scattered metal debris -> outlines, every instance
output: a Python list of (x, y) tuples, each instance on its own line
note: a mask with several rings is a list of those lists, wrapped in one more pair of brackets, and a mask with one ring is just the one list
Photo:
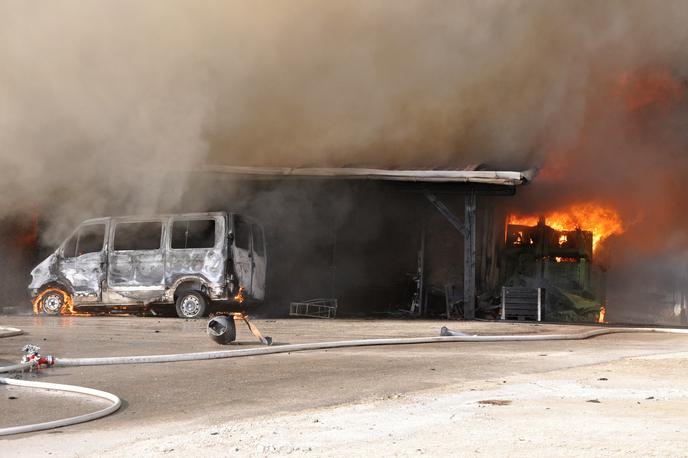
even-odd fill
[(337, 299), (325, 299), (321, 298), (302, 302), (292, 302), (290, 305), (290, 309), (289, 316), (297, 316), (319, 318), (335, 318), (337, 310)]
[(501, 319), (504, 320), (508, 319), (542, 321), (544, 297), (545, 293), (543, 288), (505, 287), (502, 287), (502, 298)]
[(487, 400), (482, 400), (478, 401), (478, 404), (487, 405), (491, 405), (502, 406), (509, 405), (513, 402), (510, 400), (505, 400), (489, 399)]

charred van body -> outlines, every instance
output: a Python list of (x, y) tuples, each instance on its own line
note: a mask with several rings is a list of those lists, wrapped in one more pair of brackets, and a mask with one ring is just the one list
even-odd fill
[(263, 227), (252, 219), (232, 213), (215, 212), (208, 213), (100, 218), (84, 221), (62, 244), (56, 251), (33, 269), (29, 292), (36, 301), (35, 311), (56, 314), (63, 310), (62, 304), (55, 304), (55, 294), (41, 295), (46, 290), (57, 290), (63, 293), (62, 299), (77, 307), (95, 308), (175, 305), (179, 317), (196, 318), (205, 315), (211, 301), (262, 301), (265, 296), (266, 263), (267, 259)]

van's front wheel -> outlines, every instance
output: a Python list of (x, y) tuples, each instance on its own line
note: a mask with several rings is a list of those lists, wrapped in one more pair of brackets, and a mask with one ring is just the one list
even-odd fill
[(207, 310), (208, 302), (204, 295), (196, 291), (185, 291), (178, 296), (176, 302), (176, 309), (177, 315), (181, 318), (187, 318), (191, 319), (200, 318), (204, 316)]
[(65, 298), (63, 293), (57, 290), (48, 292), (40, 299), (40, 308), (43, 313), (50, 315), (59, 315), (65, 303)]

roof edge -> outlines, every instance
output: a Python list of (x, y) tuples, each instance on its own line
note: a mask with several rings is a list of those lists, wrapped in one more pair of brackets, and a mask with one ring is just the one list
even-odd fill
[(393, 181), (454, 183), (478, 183), (511, 186), (521, 185), (526, 183), (534, 177), (536, 170), (532, 169), (524, 171), (478, 171), (456, 170), (403, 170), (360, 168), (303, 168), (206, 165), (201, 167), (196, 171), (206, 173), (215, 173), (251, 177), (295, 178), (346, 179)]

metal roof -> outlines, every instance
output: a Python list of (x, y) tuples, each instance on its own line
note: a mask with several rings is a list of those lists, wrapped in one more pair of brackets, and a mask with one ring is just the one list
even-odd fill
[(495, 171), (473, 170), (403, 170), (360, 168), (300, 168), (278, 167), (255, 167), (208, 165), (201, 167), (198, 171), (206, 173), (215, 173), (228, 174), (251, 178), (306, 178), (372, 180), (418, 182), (451, 183), (476, 183), (509, 186), (523, 185), (532, 179), (535, 173), (534, 169), (523, 171)]

